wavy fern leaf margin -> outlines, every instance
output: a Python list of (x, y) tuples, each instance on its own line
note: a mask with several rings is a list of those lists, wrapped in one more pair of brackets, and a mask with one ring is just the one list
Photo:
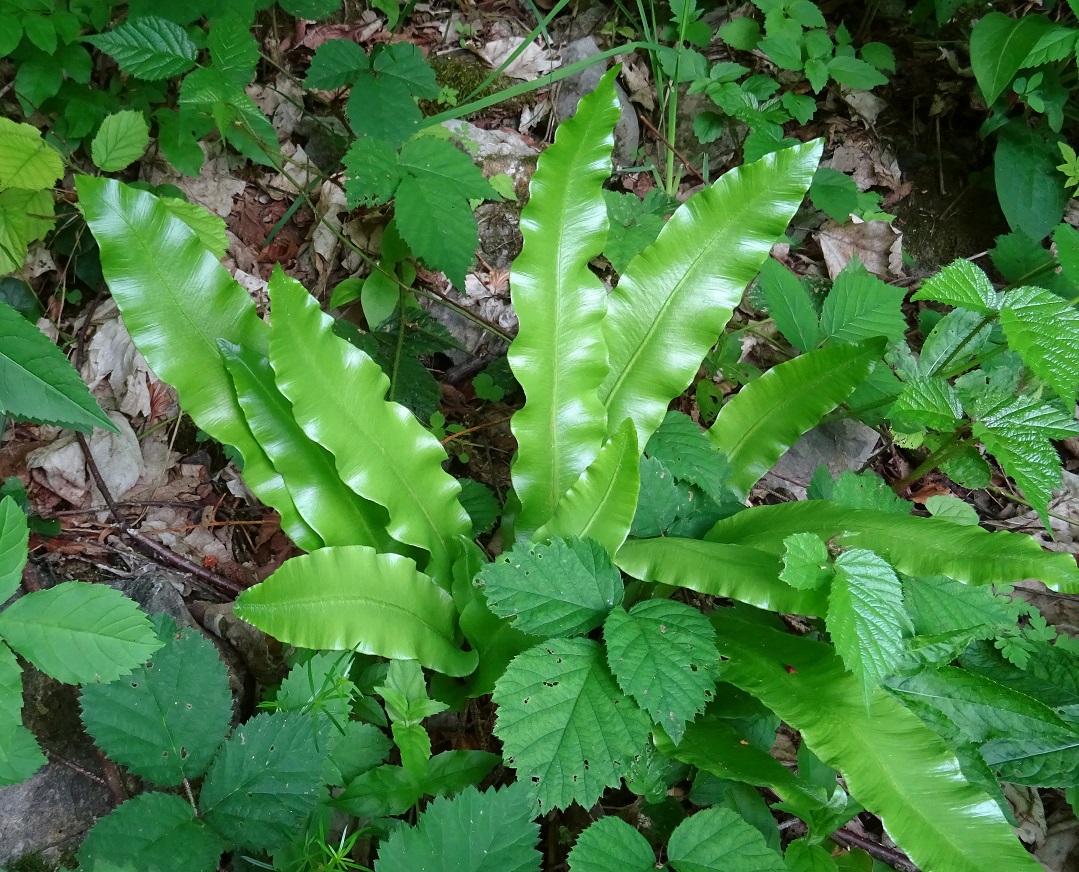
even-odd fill
[(523, 247), (511, 270), (511, 295), (520, 329), (508, 352), (509, 363), (526, 396), (526, 403), (513, 417), (512, 429), (518, 443), (518, 453), (512, 469), (514, 486), (522, 507), (515, 524), (519, 537), (526, 539), (552, 516), (559, 501), (598, 454), (607, 432), (606, 414), (597, 393), (607, 373), (606, 350), (601, 324), (606, 311), (606, 289), (587, 264), (604, 248), (609, 223), (601, 188), (610, 174), (614, 127), (619, 117), (619, 104), (614, 88), (615, 67), (604, 76), (595, 90), (581, 100), (576, 116), (559, 126), (554, 144), (543, 153), (531, 181), (529, 200), (520, 217)]

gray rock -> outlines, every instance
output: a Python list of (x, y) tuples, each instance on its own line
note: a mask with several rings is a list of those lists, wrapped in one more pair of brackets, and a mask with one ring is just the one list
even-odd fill
[[(638, 119), (627, 94), (617, 82), (615, 87), (621, 106), (621, 114), (615, 129), (614, 163), (618, 166), (632, 166), (635, 162), (635, 157), (640, 144), (640, 132)], [(560, 84), (554, 106), (555, 117), (560, 122), (573, 115), (581, 98), (595, 89), (605, 71), (605, 66), (599, 62), (564, 80)], [(567, 45), (561, 52), (563, 66), (568, 66), (579, 61), (596, 56), (602, 52), (592, 36), (586, 36)]]
[(190, 613), (181, 595), (185, 582), (184, 577), (150, 565), (140, 572), (111, 582), (110, 586), (119, 591), (134, 601), (149, 615), (161, 613), (169, 615), (180, 628), (197, 626)]
[(880, 435), (874, 430), (859, 422), (843, 419), (822, 424), (803, 435), (780, 459), (769, 473), (760, 481), (759, 487), (774, 489), (782, 488), (791, 492), (799, 499), (805, 499), (806, 488), (817, 468), (823, 463), (834, 477), (848, 470), (857, 470), (872, 456), (880, 441)]

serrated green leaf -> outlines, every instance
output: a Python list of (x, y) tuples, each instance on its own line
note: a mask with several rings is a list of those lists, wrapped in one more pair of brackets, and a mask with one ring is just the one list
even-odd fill
[(755, 507), (719, 522), (704, 538), (710, 542), (737, 544), (762, 550), (777, 557), (782, 554), (784, 538), (795, 532), (812, 532), (843, 547), (871, 549), (899, 571), (912, 576), (946, 575), (957, 580), (977, 584), (1005, 583), (1038, 577), (1055, 590), (1079, 592), (1079, 572), (1072, 557), (1044, 551), (1032, 537), (1002, 531), (990, 532), (979, 527), (960, 527), (947, 520), (906, 516), (867, 509), (849, 509), (821, 499), (800, 502)]
[(392, 658), (417, 660), (423, 665), (448, 675), (463, 676), (475, 669), (476, 653), (462, 651), (454, 645), (456, 612), (451, 597), (417, 569), (413, 560), (394, 554), (380, 554), (365, 546), (325, 548), (288, 561), (262, 583), (246, 590), (237, 601), (236, 614), (283, 642), (311, 649), (352, 650)]
[(616, 564), (629, 575), (645, 581), (683, 587), (713, 596), (727, 597), (767, 610), (794, 614), (823, 615), (827, 605), (825, 593), (817, 590), (803, 591), (796, 590), (780, 580), (781, 565), (778, 556), (747, 547), (671, 537), (628, 541), (619, 550), (615, 558)]
[(452, 798), (437, 798), (422, 813), (414, 827), (400, 826), (380, 845), (374, 872), (413, 872), (418, 869), (436, 872), (537, 872), (543, 857), (537, 849), (539, 825), (532, 821), (533, 810), (523, 785), (516, 784), (497, 790), (493, 788), (481, 793), (474, 787), (466, 788)]
[(989, 588), (971, 586), (940, 576), (904, 579), (904, 602), (917, 633), (927, 635), (935, 635), (964, 630), (977, 630), (980, 638), (990, 638), (1002, 629), (1014, 625), (1018, 616), (1014, 606), (1005, 598), (998, 596)]
[(16, 123), (3, 117), (0, 121), (0, 191), (11, 188), (38, 190), (50, 188), (64, 175), (64, 165), (61, 155), (42, 139), (40, 132), (31, 125)]
[(532, 539), (539, 541), (555, 536), (584, 538), (596, 541), (612, 556), (625, 540), (633, 524), (640, 488), (639, 452), (635, 442), (635, 432), (629, 420), (603, 446), (595, 459), (557, 504), (551, 517), (536, 533)]
[(532, 779), (542, 814), (553, 808), (565, 808), (575, 801), (587, 808), (593, 805), (606, 787), (616, 786), (632, 758), (639, 753), (648, 736), (648, 718), (629, 698), (623, 696), (606, 666), (602, 647), (589, 639), (554, 639), (516, 656), (496, 685), (493, 698), (498, 710), (495, 733), (502, 742), (507, 764), (516, 768), (520, 780)]
[(609, 227), (603, 253), (618, 274), (622, 274), (634, 257), (655, 240), (666, 222), (664, 211), (653, 211), (647, 201), (643, 201), (635, 194), (604, 190), (603, 197), (606, 205)]
[(4, 336), (3, 348), (0, 352), (0, 410), (12, 415), (66, 427), (88, 433), (97, 427), (118, 433), (116, 426), (101, 409), (63, 353), (39, 330), (8, 304), (0, 302), (0, 331)]
[(893, 344), (902, 342), (907, 320), (900, 309), (905, 293), (904, 289), (891, 287), (875, 276), (870, 275), (856, 257), (837, 277), (822, 307), (820, 322), (820, 329), (825, 338), (842, 343), (856, 342), (884, 335)]
[(85, 869), (173, 869), (180, 868), (194, 872), (214, 872), (225, 846), (221, 839), (203, 822), (195, 819), (195, 810), (182, 797), (149, 791), (130, 799), (103, 818), (90, 830), (78, 853), (79, 863)]
[(1047, 382), (1066, 403), (1074, 402), (1079, 379), (1079, 313), (1064, 300), (1051, 292), (1037, 287), (1021, 287), (1006, 293), (1000, 315), (1000, 321), (1010, 348), (1021, 356), (1025, 364), (1040, 378)]
[(806, 352), (816, 347), (822, 339), (818, 314), (804, 286), (791, 272), (774, 259), (769, 258), (762, 264), (759, 281), (768, 307), (768, 313), (774, 320), (779, 329), (792, 345)]
[(783, 567), (779, 577), (789, 585), (799, 590), (813, 590), (821, 587), (832, 578), (831, 560), (826, 543), (819, 537), (811, 533), (796, 533), (784, 539)]
[(868, 470), (862, 473), (858, 473), (848, 470), (842, 473), (834, 483), (830, 499), (834, 502), (847, 507), (856, 509), (865, 508), (892, 513), (903, 516), (909, 515), (912, 508), (911, 503), (898, 497), (881, 477)]
[(668, 861), (677, 872), (788, 872), (781, 855), (766, 844), (761, 833), (732, 810), (725, 808), (713, 808), (700, 811), (683, 821), (671, 835), (667, 848)]
[(732, 469), (730, 486), (743, 500), (752, 487), (799, 437), (818, 423), (822, 417), (846, 399), (858, 384), (863, 381), (884, 350), (884, 340), (871, 339), (858, 344), (826, 347), (781, 363), (747, 385), (724, 406), (708, 434), (714, 445), (725, 454)]
[(488, 487), (480, 482), (469, 479), (459, 479), (462, 489), (458, 499), (469, 517), (472, 524), (471, 538), (486, 534), (492, 530), (501, 513), (501, 507), (493, 491)]
[(889, 681), (888, 688), (903, 700), (913, 700), (932, 707), (944, 715), (966, 739), (978, 745), (987, 763), (1008, 782), (1039, 786), (1072, 785), (1079, 776), (1079, 732), (1048, 707), (1025, 694), (996, 683), (987, 677), (952, 667), (945, 666)]
[(997, 236), (994, 247), (989, 252), (993, 264), (1004, 278), (1013, 286), (1019, 286), (1034, 283), (1040, 284), (1051, 279), (1057, 265), (1052, 253), (1041, 246), (1040, 242), (1033, 240), (1020, 230)]
[(392, 749), (392, 743), (383, 731), (373, 724), (349, 721), (345, 725), (345, 732), (334, 744), (329, 753), (329, 761), (337, 772), (332, 784), (339, 787), (353, 780), (361, 774), (384, 762), (388, 757)]
[(396, 192), (395, 219), (402, 237), (416, 256), (433, 268), (442, 270), (456, 287), (463, 289), (467, 270), (472, 265), (478, 245), (478, 230), (468, 199), (497, 199), (497, 194), (470, 159), (450, 142), (432, 137), (418, 137), (404, 144), (399, 157), (402, 178)]
[[(293, 415), (310, 438), (334, 454), (339, 477), (360, 496), (385, 507), (389, 514), (388, 533), (399, 541), (428, 551), (431, 555), (427, 573), (448, 583), (452, 539), (471, 530), (470, 520), (456, 498), (461, 486), (440, 467), (447, 455), (438, 441), (403, 407), (384, 400), (389, 383), (378, 364), (332, 332), (333, 319), (321, 312), (317, 302), (301, 285), (278, 269), (270, 281), (270, 293), (273, 310), (269, 355), (279, 389), (292, 403)], [(326, 385), (332, 384), (340, 402), (327, 405), (328, 393), (312, 382), (311, 374), (316, 372)], [(358, 443), (364, 446), (363, 453), (355, 451)]]
[(995, 682), (1028, 695), (1057, 710), (1074, 724), (1079, 698), (1079, 654), (1060, 644), (1040, 646), (1039, 655), (1028, 663), (1025, 670), (1008, 661), (991, 643), (981, 642), (970, 646), (960, 657), (960, 663), (966, 669), (985, 676)]
[(399, 551), (403, 548), (386, 534), (387, 515), (383, 508), (357, 495), (339, 478), (332, 454), (308, 436), (293, 417), (291, 404), (276, 387), (272, 369), (266, 357), (221, 339), (219, 345), (240, 406), (252, 435), (283, 479), (297, 511), (326, 546), (361, 544), (385, 551)]
[(955, 427), (963, 415), (963, 408), (953, 386), (938, 375), (913, 379), (904, 383), (902, 391), (891, 407), (888, 414), (898, 427), (916, 430), (921, 426), (947, 432)]
[(134, 110), (122, 110), (106, 117), (92, 143), (91, 152), (94, 163), (104, 172), (118, 172), (141, 158), (149, 142), (149, 126), (142, 113)]
[(11, 649), (0, 642), (0, 730), (5, 729), (12, 724), (22, 724), (21, 712), (23, 704), (22, 669)]
[(110, 681), (135, 669), (162, 645), (153, 633), (146, 615), (130, 600), (108, 586), (79, 582), (64, 582), (51, 588), (27, 594), (0, 612), (0, 636), (18, 653), (42, 671), (63, 682), (73, 684)]
[(1047, 505), (1054, 488), (1059, 486), (1061, 478), (1061, 464), (1059, 456), (1049, 440), (1065, 438), (1079, 433), (1074, 417), (1053, 405), (1029, 396), (1019, 396), (1005, 401), (987, 410), (978, 412), (972, 430), (974, 435), (1001, 464), (1022, 490), (1027, 499), (1038, 512), (1044, 524), (1048, 527)]
[(238, 15), (232, 12), (212, 17), (207, 44), (213, 66), (226, 79), (237, 87), (244, 88), (252, 81), (259, 58), (258, 44), (248, 24)]
[(225, 743), (206, 776), (199, 799), (199, 809), (205, 821), (233, 845), (258, 850), (272, 849), (286, 842), (304, 822), (318, 801), (322, 752), (318, 751), (309, 719), (298, 713), (261, 714), (237, 728)]
[(631, 526), (630, 535), (637, 538), (650, 538), (665, 535), (679, 518), (691, 514), (694, 499), (701, 500), (700, 496), (688, 483), (678, 482), (662, 461), (652, 457), (642, 457), (639, 462), (640, 489), (638, 502)]
[(769, 155), (729, 172), (704, 191), (691, 197), (669, 220), (655, 243), (635, 258), (608, 299), (608, 315), (602, 323), (610, 358), (610, 371), (599, 392), (606, 409), (608, 432), (616, 430), (627, 417), (633, 420), (638, 432), (638, 444), (642, 449), (665, 415), (669, 402), (691, 383), (705, 354), (713, 346), (744, 291), (801, 202), (820, 156), (820, 143), (816, 141)]
[(212, 644), (197, 631), (188, 628), (162, 636), (164, 646), (126, 680), (84, 687), (81, 697), (83, 723), (95, 742), (112, 760), (129, 768), (134, 773), (157, 784), (175, 786), (204, 774), (226, 733), (232, 713), (232, 701), (227, 670)]
[(575, 116), (560, 127), (554, 144), (543, 154), (530, 184), (530, 199), (522, 213), (523, 249), (511, 268), (511, 297), (521, 325), (508, 353), (510, 365), (526, 396), (525, 405), (512, 418), (512, 429), (520, 447), (512, 468), (514, 487), (523, 506), (515, 528), (524, 539), (552, 518), (560, 500), (598, 456), (609, 426), (597, 392), (606, 374), (606, 347), (602, 327), (606, 306), (606, 290), (587, 264), (602, 251), (608, 223), (601, 187), (610, 174), (613, 131), (619, 112), (611, 73), (607, 75), (592, 93), (583, 98)]
[(54, 203), (51, 192), (46, 190), (36, 191), (17, 188), (0, 192), (0, 272), (12, 272), (22, 268), (30, 243), (39, 239), (43, 239), (53, 226)]
[(839, 868), (832, 856), (825, 848), (818, 844), (813, 844), (803, 839), (797, 839), (788, 845), (784, 855), (789, 872), (839, 872)]
[(481, 570), (476, 583), (483, 585), (487, 604), (495, 614), (505, 618), (514, 617), (514, 625), (519, 631), (542, 637), (568, 636), (586, 633), (600, 625), (611, 609), (621, 602), (623, 593), (621, 577), (602, 545), (590, 539), (563, 540), (556, 537), (548, 544), (519, 545)]
[(834, 563), (835, 575), (831, 588), (826, 623), (837, 652), (848, 669), (857, 677), (863, 688), (867, 702), (873, 689), (897, 669), (904, 652), (903, 635), (910, 627), (910, 622), (903, 608), (902, 587), (892, 567), (875, 553), (862, 549), (853, 549), (841, 555)]
[(715, 686), (715, 670), (719, 663), (713, 627), (699, 611), (679, 602), (658, 599), (640, 602), (627, 612), (620, 607), (613, 609), (604, 623), (604, 637), (607, 647), (607, 662), (622, 691), (636, 700), (642, 710), (678, 744), (685, 732), (686, 722), (694, 719), (712, 698)]
[(194, 66), (197, 55), (197, 48), (181, 25), (156, 16), (149, 15), (125, 21), (111, 31), (84, 38), (116, 61), (122, 71), (137, 78), (152, 81), (178, 76)]
[(846, 222), (852, 213), (857, 209), (859, 192), (857, 184), (846, 174), (832, 168), (822, 166), (817, 169), (808, 193), (814, 205), (834, 220), (840, 223)]
[(348, 99), (347, 112), (352, 130), (358, 134), (366, 134), (383, 139), (396, 148), (405, 142), (415, 130), (422, 116), (415, 102), (417, 98), (434, 99), (441, 92), (433, 71), (418, 46), (410, 42), (400, 42), (384, 46), (372, 57), (370, 70), (356, 77)]
[(867, 707), (860, 682), (847, 672), (830, 647), (720, 614), (713, 615), (721, 654), (728, 657), (723, 678), (757, 697), (788, 724), (802, 732), (803, 740), (823, 762), (841, 771), (851, 795), (881, 819), (889, 834), (920, 868), (967, 872), (1036, 872), (1038, 864), (1019, 843), (991, 797), (962, 778), (957, 760), (941, 739), (882, 690), (873, 690)]
[(1000, 294), (996, 291), (983, 271), (967, 259), (959, 259), (944, 267), (940, 272), (924, 281), (918, 291), (911, 296), (912, 301), (923, 300), (931, 300), (989, 315), (999, 311), (1001, 303)]
[(134, 343), (156, 375), (176, 388), (183, 409), (209, 436), (239, 449), (244, 461), (244, 481), (258, 497), (281, 514), (283, 530), (304, 550), (319, 548), (322, 542), (297, 511), (282, 479), (252, 435), (238, 403), (218, 345), (219, 337), (265, 355), (268, 345), (268, 330), (259, 318), (252, 300), (204, 246), (196, 233), (153, 196), (109, 180), (81, 176), (76, 180), (81, 209), (100, 248), (103, 273)]
[(601, 818), (590, 825), (581, 833), (568, 855), (569, 872), (650, 872), (656, 868), (655, 853), (645, 837), (636, 829), (617, 816), (609, 816)]
[(26, 517), (14, 498), (8, 496), (0, 500), (0, 604), (6, 603), (18, 590), (21, 581), (22, 571), (28, 556), (27, 550), (29, 533)]
[(668, 412), (659, 427), (650, 439), (645, 451), (647, 456), (660, 460), (676, 479), (694, 484), (715, 502), (722, 503), (731, 496), (727, 484), (731, 471), (725, 457), (716, 450), (700, 427), (684, 414), (673, 410)]
[(351, 144), (343, 159), (346, 175), (344, 185), (349, 205), (377, 205), (390, 201), (402, 178), (397, 153), (386, 141), (370, 136), (359, 136)]
[[(998, 143), (994, 156), (994, 177), (999, 202), (1010, 226), (1039, 241), (1049, 234), (1061, 220), (1068, 198), (1063, 175), (1055, 170), (1060, 155), (1054, 140), (1047, 141), (1044, 131), (1031, 129), (1020, 119), (1015, 119), (997, 134)], [(1038, 16), (1025, 16), (1024, 20)]]
[(304, 84), (308, 89), (318, 89), (333, 90), (352, 83), (356, 78), (370, 69), (370, 61), (363, 49), (352, 40), (344, 39), (333, 39), (325, 42), (316, 49), (307, 72)]
[(978, 21), (971, 34), (970, 42), (971, 64), (976, 79), (987, 103), (991, 106), (1003, 92), (1014, 76), (1023, 65), (1029, 53), (1039, 40), (1052, 26), (1048, 19), (1041, 15), (1031, 14), (1014, 19), (999, 12), (989, 12)]
[(0, 787), (19, 784), (32, 776), (37, 770), (48, 762), (34, 736), (19, 720), (13, 721), (0, 721)]

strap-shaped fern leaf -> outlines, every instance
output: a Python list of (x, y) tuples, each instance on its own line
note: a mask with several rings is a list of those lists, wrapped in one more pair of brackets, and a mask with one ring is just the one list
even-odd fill
[(447, 455), (439, 443), (405, 407), (385, 400), (390, 382), (376, 362), (332, 332), (333, 321), (299, 283), (277, 270), (270, 281), (272, 326), (268, 353), (280, 390), (290, 401), (297, 421), (307, 434), (333, 454), (339, 476), (355, 493), (382, 506), (389, 512), (387, 530), (396, 540), (428, 551), (432, 556), (426, 572), (448, 587), (454, 537), (469, 532), (472, 524), (457, 498), (461, 486), (440, 467)]
[(413, 560), (394, 554), (380, 554), (364, 546), (329, 547), (288, 561), (265, 581), (245, 591), (237, 601), (236, 614), (283, 642), (312, 649), (351, 650), (396, 659), (414, 659), (424, 666), (451, 676), (466, 676), (476, 668), (477, 654), (456, 647), (457, 613), (450, 595), (417, 569)]
[(326, 546), (345, 545), (368, 545), (380, 551), (407, 553), (407, 547), (393, 541), (386, 532), (388, 517), (384, 508), (361, 497), (348, 487), (338, 475), (332, 454), (308, 436), (294, 419), (290, 402), (276, 387), (273, 371), (267, 358), (255, 352), (221, 340), (220, 346), (240, 404), (252, 433), (282, 477), (298, 510)]
[(526, 539), (553, 515), (557, 503), (598, 454), (607, 432), (606, 414), (597, 393), (607, 371), (602, 322), (606, 310), (605, 287), (587, 266), (602, 251), (609, 226), (601, 187), (610, 174), (613, 131), (619, 112), (613, 81), (616, 69), (608, 72), (594, 92), (582, 98), (577, 114), (559, 127), (554, 144), (542, 155), (530, 186), (530, 199), (521, 216), (523, 247), (510, 272), (512, 299), (520, 329), (509, 351), (509, 362), (527, 397), (524, 407), (513, 417), (512, 430), (518, 441), (518, 454), (513, 466), (513, 482), (522, 507), (516, 522), (518, 537)]
[(731, 171), (677, 209), (654, 243), (635, 258), (608, 299), (608, 312), (603, 324), (611, 367), (599, 395), (607, 409), (608, 429), (612, 433), (627, 417), (635, 421), (641, 450), (661, 423), (670, 401), (688, 387), (706, 353), (712, 347), (774, 243), (779, 239), (806, 193), (821, 154), (821, 142), (814, 141), (775, 153)]
[(728, 658), (722, 678), (757, 697), (784, 721), (801, 732), (804, 740), (820, 759), (842, 772), (851, 795), (880, 818), (890, 835), (925, 872), (1037, 872), (1039, 865), (1019, 843), (992, 797), (963, 778), (958, 761), (940, 737), (883, 690), (872, 690), (866, 703), (859, 680), (844, 670), (842, 663), (829, 646), (732, 618), (721, 610), (713, 615), (720, 653)]
[(76, 179), (81, 209), (99, 246), (102, 270), (133, 341), (157, 376), (175, 387), (182, 407), (208, 435), (239, 450), (244, 460), (244, 480), (257, 496), (280, 513), (284, 530), (302, 549), (313, 550), (323, 543), (299, 513), (284, 482), (248, 428), (216, 340), (221, 338), (265, 355), (269, 334), (247, 292), (232, 278), (190, 227), (166, 208), (157, 197), (111, 180), (82, 176)]
[(822, 417), (844, 401), (868, 375), (884, 350), (885, 340), (879, 339), (856, 344), (843, 344), (813, 351), (780, 364), (746, 386), (724, 406), (707, 436), (726, 455), (732, 470), (729, 483), (741, 499), (747, 496), (750, 489), (775, 463), (800, 436), (818, 423)]
[(1004, 531), (991, 532), (976, 526), (960, 526), (949, 520), (908, 516), (865, 508), (854, 509), (823, 500), (810, 500), (770, 506), (758, 506), (718, 522), (705, 537), (709, 541), (749, 546), (780, 556), (784, 550), (784, 540), (793, 533), (809, 532), (847, 548), (870, 548), (902, 572), (913, 577), (944, 575), (962, 582), (981, 584), (1009, 583), (1035, 577), (1060, 592), (1079, 592), (1079, 573), (1072, 555), (1046, 552), (1032, 536)]

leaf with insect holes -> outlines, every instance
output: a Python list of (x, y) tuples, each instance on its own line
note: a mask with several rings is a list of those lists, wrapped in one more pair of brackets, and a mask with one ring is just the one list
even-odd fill
[(1059, 486), (1061, 478), (1061, 460), (1049, 439), (1062, 439), (1079, 433), (1074, 417), (1056, 406), (1029, 396), (1010, 398), (987, 410), (975, 410), (973, 434), (998, 461), (1021, 489), (1048, 528), (1047, 506), (1053, 490)]
[(608, 612), (622, 600), (623, 588), (621, 577), (604, 548), (597, 542), (587, 539), (563, 539), (555, 537), (547, 544), (519, 545), (480, 572), (476, 582), (483, 586), (488, 605), (497, 616), (514, 618), (514, 626), (522, 632), (549, 637), (575, 635), (588, 632), (601, 624)]
[(853, 549), (841, 555), (834, 563), (836, 576), (832, 584), (826, 623), (836, 649), (846, 666), (861, 682), (867, 699), (880, 682), (897, 667), (903, 656), (903, 634), (911, 624), (903, 608), (902, 587), (892, 567), (874, 552), (863, 549)]
[(658, 429), (651, 437), (645, 450), (646, 456), (659, 460), (675, 479), (695, 485), (715, 502), (721, 503), (730, 497), (727, 483), (731, 470), (725, 456), (716, 449), (704, 431), (685, 414), (675, 411), (668, 411)]
[(227, 731), (232, 713), (228, 674), (212, 643), (197, 631), (187, 627), (180, 632), (170, 619), (158, 632), (164, 645), (146, 664), (123, 681), (84, 687), (81, 700), (84, 725), (99, 747), (114, 760), (141, 777), (160, 785), (175, 786), (204, 774)]
[(125, 110), (111, 114), (105, 118), (91, 145), (91, 152), (94, 163), (104, 172), (118, 172), (141, 158), (149, 142), (149, 125), (141, 112), (130, 110)]
[(1000, 315), (1000, 321), (1010, 348), (1019, 354), (1025, 364), (1040, 378), (1049, 384), (1066, 403), (1074, 403), (1079, 382), (1079, 315), (1072, 305), (1052, 292), (1038, 287), (1022, 287), (1006, 293)]
[(220, 833), (226, 834), (233, 845), (258, 850), (271, 849), (285, 843), (306, 820), (319, 800), (321, 762), (327, 750), (317, 748), (310, 720), (300, 713), (278, 713), (257, 716), (235, 730), (216, 757), (204, 781), (198, 806), (204, 820)]
[(693, 720), (713, 697), (718, 663), (714, 630), (706, 617), (697, 610), (677, 601), (656, 599), (642, 601), (628, 611), (618, 607), (611, 611), (604, 624), (604, 638), (607, 644), (607, 662), (619, 685), (676, 744), (682, 739), (687, 721)]
[(179, 76), (195, 65), (198, 49), (185, 30), (178, 24), (156, 16), (150, 15), (133, 19), (129, 19), (108, 32), (84, 38), (116, 61), (122, 71), (136, 78), (153, 81)]
[(596, 803), (605, 788), (616, 786), (633, 758), (640, 753), (649, 735), (648, 718), (631, 700), (623, 695), (608, 669), (602, 647), (591, 639), (553, 639), (516, 656), (495, 686), (493, 698), (498, 712), (494, 733), (502, 741), (507, 763), (517, 769), (519, 781), (532, 780), (542, 814), (554, 808), (565, 808), (575, 801), (587, 809)]
[(380, 844), (374, 872), (414, 872), (421, 869), (436, 872), (533, 872), (539, 868), (542, 859), (537, 847), (540, 833), (524, 785), (518, 783), (499, 789), (492, 788), (481, 793), (474, 787), (468, 787), (453, 797), (435, 799), (419, 817), (414, 827), (400, 826)]
[(100, 870), (135, 869), (183, 869), (187, 872), (214, 872), (225, 846), (220, 837), (202, 821), (197, 819), (191, 805), (183, 797), (156, 792), (147, 792), (130, 799), (94, 825), (79, 850), (78, 857), (82, 868)]

